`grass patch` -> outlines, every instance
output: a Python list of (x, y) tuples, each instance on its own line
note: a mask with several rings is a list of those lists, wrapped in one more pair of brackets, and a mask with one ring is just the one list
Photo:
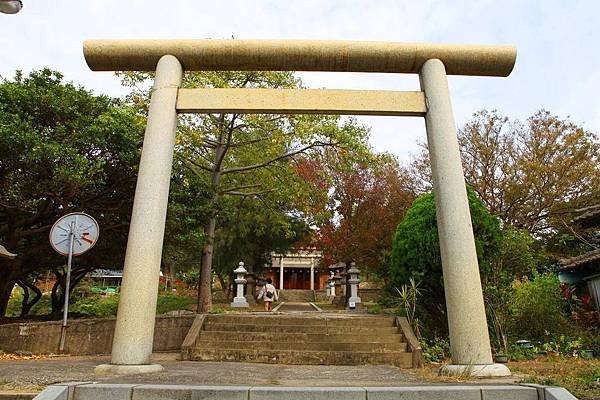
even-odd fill
[(521, 381), (525, 383), (534, 383), (564, 387), (574, 395), (579, 398), (591, 398), (600, 396), (600, 360), (596, 359), (586, 359), (567, 357), (542, 357), (534, 360), (529, 360), (512, 363), (508, 365), (513, 373), (519, 373), (527, 376)]
[[(579, 399), (598, 399), (600, 395), (600, 359), (586, 359), (570, 357), (547, 356), (549, 357), (539, 357), (533, 360), (512, 361), (507, 364), (513, 374), (513, 378), (520, 383), (534, 383), (543, 385), (564, 387)], [(426, 363), (423, 369), (414, 370), (428, 381), (449, 382), (482, 382), (465, 375), (457, 376), (441, 376), (438, 372), (443, 363)], [(450, 363), (449, 359), (444, 363)]]

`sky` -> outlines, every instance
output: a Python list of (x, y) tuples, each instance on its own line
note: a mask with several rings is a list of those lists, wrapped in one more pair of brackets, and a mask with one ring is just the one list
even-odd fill
[[(23, 0), (24, 8), (18, 15), (0, 14), (0, 76), (11, 79), (17, 69), (27, 72), (45, 67), (61, 71), (67, 79), (99, 93), (122, 97), (126, 92), (112, 72), (90, 72), (82, 56), (82, 42), (86, 39), (118, 38), (207, 39), (318, 39), (513, 45), (517, 47), (517, 62), (509, 78), (485, 77), (448, 77), (457, 126), (463, 126), (477, 110), (496, 109), (503, 115), (523, 120), (543, 108), (562, 118), (567, 117), (591, 131), (600, 132), (600, 50), (600, 24), (596, 21), (600, 11), (600, 2), (595, 0), (583, 1), (499, 1), (307, 0), (299, 1), (243, 0)], [(356, 117), (359, 121), (371, 127), (371, 143), (376, 150), (393, 153), (403, 162), (419, 151), (418, 142), (426, 140), (423, 118), (389, 117)], [(300, 74), (306, 86), (313, 88), (404, 90), (419, 90), (418, 77), (406, 74), (329, 73), (308, 72)]]

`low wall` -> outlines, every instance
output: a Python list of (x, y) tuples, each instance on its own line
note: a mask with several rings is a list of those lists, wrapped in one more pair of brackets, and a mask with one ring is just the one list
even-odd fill
[(382, 294), (382, 289), (367, 288), (363, 289), (364, 288), (359, 288), (358, 292), (358, 296), (361, 298), (362, 302), (377, 302), (380, 298)]
[[(39, 322), (19, 323), (0, 325), (0, 350), (9, 352), (22, 351), (27, 351), (38, 354), (58, 353), (62, 321), (49, 321), (47, 322)], [(92, 319), (70, 320), (65, 347), (65, 353), (76, 355), (109, 354), (111, 350), (116, 318), (107, 318), (105, 319)], [(194, 319), (195, 314), (179, 316), (156, 316), (153, 350), (158, 352), (163, 351), (179, 351), (182, 343)]]

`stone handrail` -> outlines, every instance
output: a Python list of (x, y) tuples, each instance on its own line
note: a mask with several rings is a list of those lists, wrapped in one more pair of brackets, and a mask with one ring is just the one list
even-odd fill
[(189, 360), (191, 355), (195, 349), (197, 340), (199, 336), (203, 326), (206, 314), (197, 314), (182, 344), (180, 356), (181, 356), (181, 360)]
[(420, 344), (415, 334), (406, 317), (395, 317), (396, 324), (401, 330), (408, 343), (409, 350), (412, 352), (412, 362), (413, 368), (419, 368), (423, 366), (422, 349)]

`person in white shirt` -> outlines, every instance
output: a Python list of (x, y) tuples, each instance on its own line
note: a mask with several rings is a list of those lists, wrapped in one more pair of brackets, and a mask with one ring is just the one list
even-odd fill
[(272, 305), (273, 301), (278, 301), (278, 294), (276, 288), (272, 284), (272, 279), (267, 277), (266, 283), (261, 290), (258, 297), (259, 299), (263, 299), (265, 307), (265, 311), (272, 311)]

